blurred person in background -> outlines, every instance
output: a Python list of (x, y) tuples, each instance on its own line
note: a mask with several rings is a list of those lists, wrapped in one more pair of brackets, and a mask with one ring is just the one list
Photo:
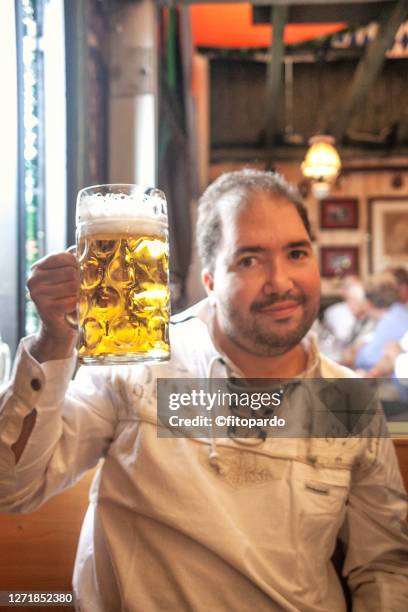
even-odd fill
[(398, 420), (406, 420), (408, 417), (408, 330), (400, 340), (387, 343), (384, 349), (382, 358), (368, 371), (360, 371), (359, 373), (362, 377), (380, 379), (378, 389), (378, 394), (388, 418), (393, 414), (398, 414)]
[(408, 371), (406, 359), (406, 355), (408, 351), (408, 330), (400, 340), (387, 343), (384, 348), (382, 358), (369, 370), (361, 372), (361, 376), (368, 378), (392, 377), (398, 379), (408, 379)]
[(324, 312), (322, 322), (316, 324), (313, 331), (317, 334), (320, 350), (327, 356), (349, 366), (353, 364), (355, 353), (355, 347), (368, 340), (377, 323), (377, 319), (370, 303), (367, 299), (362, 281), (357, 276), (351, 275), (345, 277), (342, 282), (342, 289), (343, 301), (329, 306)]
[(402, 304), (408, 305), (408, 270), (402, 267), (396, 267), (389, 270), (396, 280), (398, 288), (398, 301)]
[(347, 343), (351, 335), (362, 304), (365, 300), (364, 289), (361, 281), (357, 276), (349, 275), (342, 279), (341, 287), (342, 301), (336, 303), (326, 308), (324, 312), (322, 322), (325, 328), (341, 343)]
[(376, 368), (383, 358), (386, 346), (393, 342), (398, 342), (404, 335), (408, 329), (408, 273), (401, 268), (382, 273), (373, 278), (366, 292), (369, 301), (377, 314), (383, 312), (370, 340), (362, 345), (356, 352), (354, 363), (354, 368), (363, 375), (378, 377), (380, 374)]

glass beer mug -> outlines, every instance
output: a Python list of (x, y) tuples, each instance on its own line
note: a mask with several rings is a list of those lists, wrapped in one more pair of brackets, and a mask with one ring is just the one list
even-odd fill
[(164, 361), (170, 358), (170, 350), (168, 333), (169, 315), (168, 241), (167, 205), (164, 193), (157, 189), (146, 189), (137, 185), (116, 184), (88, 187), (78, 193), (76, 215), (76, 253), (80, 270), (80, 286), (76, 322), (68, 314), (67, 319), (72, 326), (74, 322), (79, 330), (78, 353), (80, 362), (86, 364), (119, 364), (146, 361)]

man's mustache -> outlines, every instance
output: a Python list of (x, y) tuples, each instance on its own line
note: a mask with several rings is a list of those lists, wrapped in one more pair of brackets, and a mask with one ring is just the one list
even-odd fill
[(250, 312), (255, 312), (274, 305), (287, 302), (293, 302), (299, 304), (303, 304), (306, 302), (306, 298), (304, 294), (297, 294), (288, 293), (280, 295), (278, 294), (273, 294), (261, 301), (257, 301), (252, 303), (250, 307)]

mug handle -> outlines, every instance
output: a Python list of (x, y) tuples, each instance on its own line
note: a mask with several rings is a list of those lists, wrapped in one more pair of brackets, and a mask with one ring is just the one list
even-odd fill
[(2, 342), (0, 337), (0, 386), (8, 382), (10, 374), (11, 362), (11, 358), (9, 346), (6, 343)]
[[(67, 324), (73, 329), (77, 331), (79, 330), (78, 320), (76, 311), (72, 311), (72, 312), (64, 314), (64, 318)], [(69, 252), (74, 254), (75, 256), (77, 250), (76, 245), (72, 245), (66, 249), (66, 252)]]

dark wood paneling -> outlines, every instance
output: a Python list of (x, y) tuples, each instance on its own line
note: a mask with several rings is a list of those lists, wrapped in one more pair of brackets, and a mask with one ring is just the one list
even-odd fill
[[(265, 145), (266, 110), (265, 104), (266, 84), (266, 63), (244, 59), (212, 59), (210, 63), (211, 76), (210, 107), (211, 148)], [(408, 97), (407, 60), (387, 60), (380, 76), (373, 83), (364, 104), (352, 117), (349, 127), (353, 140), (352, 145), (365, 147), (369, 150), (391, 150), (394, 146), (408, 144), (408, 107), (403, 103)], [(357, 60), (343, 60), (334, 62), (294, 63), (293, 117), (286, 120), (293, 126), (294, 133), (302, 135), (305, 143), (309, 137), (319, 131), (325, 131), (336, 119), (339, 98), (344, 97), (355, 70)], [(283, 136), (285, 123), (282, 94), (278, 114), (278, 133)], [(389, 135), (386, 145), (381, 145), (380, 140), (388, 129)]]

